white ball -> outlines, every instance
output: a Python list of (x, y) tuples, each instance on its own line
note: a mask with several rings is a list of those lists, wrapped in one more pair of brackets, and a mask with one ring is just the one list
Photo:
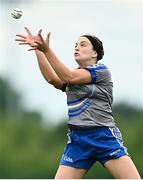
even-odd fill
[(19, 19), (22, 15), (23, 14), (22, 10), (18, 9), (19, 8), (14, 8), (11, 13), (11, 16), (16, 19)]

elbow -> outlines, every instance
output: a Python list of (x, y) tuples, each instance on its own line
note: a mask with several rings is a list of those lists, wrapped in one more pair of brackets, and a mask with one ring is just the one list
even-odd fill
[(72, 84), (73, 81), (70, 79), (64, 79), (63, 82), (64, 80), (65, 84)]
[(54, 79), (50, 78), (48, 78), (45, 76), (43, 76), (46, 81), (50, 84), (53, 84), (54, 83)]
[(46, 81), (57, 89), (60, 89), (61, 90), (63, 86), (64, 82), (54, 79), (49, 79)]
[(57, 88), (57, 82), (53, 79), (46, 79), (46, 80), (48, 83), (56, 88)]
[(50, 84), (54, 85), (55, 84), (55, 80), (53, 79), (46, 78), (46, 81)]
[(66, 82), (60, 81), (62, 80), (52, 79), (46, 79), (47, 82), (52, 85), (56, 88), (60, 89), (60, 87)]
[(71, 79), (69, 78), (61, 78), (62, 81), (66, 84), (70, 84), (71, 83)]

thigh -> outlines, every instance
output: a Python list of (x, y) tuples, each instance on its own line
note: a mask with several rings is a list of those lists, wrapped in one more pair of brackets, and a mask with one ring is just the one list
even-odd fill
[(55, 176), (55, 179), (81, 179), (86, 172), (86, 170), (72, 167), (63, 165), (60, 165)]
[(122, 156), (122, 157), (115, 159), (107, 161), (104, 165), (107, 169), (113, 176), (114, 178), (121, 179), (125, 178), (126, 179), (141, 179), (141, 178), (133, 162), (129, 156)]

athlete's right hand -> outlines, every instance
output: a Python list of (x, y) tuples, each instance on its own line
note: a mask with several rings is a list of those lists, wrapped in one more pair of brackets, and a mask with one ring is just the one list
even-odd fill
[[(27, 36), (20, 34), (16, 34), (17, 37), (21, 37), (14, 40), (21, 42), (18, 44), (21, 45), (29, 45), (31, 47), (35, 45), (35, 41), (38, 41), (39, 39), (39, 34), (43, 31), (41, 29), (39, 30), (37, 35), (35, 36), (32, 34), (30, 30), (26, 27), (23, 28), (26, 30), (26, 31), (28, 35)], [(30, 50), (32, 49), (27, 49)]]

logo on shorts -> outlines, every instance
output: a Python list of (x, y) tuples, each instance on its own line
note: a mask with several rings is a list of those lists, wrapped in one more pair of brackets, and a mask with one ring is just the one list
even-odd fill
[(121, 151), (122, 150), (118, 149), (113, 152), (109, 154), (111, 155), (109, 156), (112, 156), (117, 153)]
[(63, 155), (62, 158), (64, 161), (72, 162), (73, 164), (73, 159), (65, 155)]

